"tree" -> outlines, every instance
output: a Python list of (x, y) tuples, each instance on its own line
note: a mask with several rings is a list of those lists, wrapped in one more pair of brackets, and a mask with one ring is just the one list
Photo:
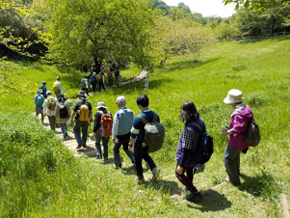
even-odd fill
[(152, 30), (154, 22), (152, 10), (148, 6), (146, 2), (142, 0), (43, 0), (43, 9), (46, 15), (45, 19), (47, 24), (49, 39), (49, 57), (74, 66), (80, 66), (94, 64), (97, 72), (99, 71), (103, 60), (121, 63), (135, 62), (142, 67), (151, 67), (154, 60), (151, 45)]
[(236, 5), (236, 9), (241, 8), (239, 7), (243, 6), (246, 8), (252, 8), (256, 10), (266, 10), (270, 8), (279, 6), (280, 7), (290, 5), (290, 0), (224, 0), (222, 1), (226, 4), (234, 3)]

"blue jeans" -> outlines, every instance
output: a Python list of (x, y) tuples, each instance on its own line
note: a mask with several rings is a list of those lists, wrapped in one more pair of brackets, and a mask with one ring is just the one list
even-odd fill
[(113, 151), (114, 155), (114, 162), (116, 166), (121, 167), (120, 152), (120, 148), (122, 144), (123, 148), (123, 149), (127, 155), (130, 159), (133, 165), (135, 162), (135, 160), (133, 152), (128, 150), (128, 146), (130, 138), (130, 132), (124, 135), (119, 135), (117, 136), (118, 142), (119, 143), (115, 143)]
[(228, 174), (230, 181), (236, 183), (240, 183), (240, 175), (239, 177), (240, 171), (240, 156), (241, 150), (236, 149), (231, 147), (228, 145), (227, 145), (225, 150), (224, 157), (224, 162), (227, 174)]
[[(74, 127), (73, 127), (75, 138), (78, 144), (78, 146), (82, 146), (86, 145), (87, 138), (88, 132), (89, 122), (85, 121), (80, 121), (76, 119), (74, 123)], [(82, 129), (82, 136), (80, 133), (80, 129)]]
[(110, 137), (104, 137), (99, 133), (97, 132), (95, 136), (96, 142), (95, 141), (96, 151), (96, 155), (98, 158), (102, 158), (101, 139), (102, 140), (103, 150), (103, 155), (104, 159), (107, 159), (108, 157), (108, 145)]
[(147, 163), (152, 171), (156, 166), (152, 158), (151, 157), (148, 153), (148, 147), (142, 147), (142, 145), (140, 145), (136, 144), (135, 146), (134, 144), (134, 151), (135, 161), (135, 165), (137, 176), (140, 179), (144, 179), (143, 174), (142, 159), (144, 159)]
[(67, 134), (67, 124), (65, 123), (61, 124), (60, 123), (61, 130), (63, 134), (64, 138)]

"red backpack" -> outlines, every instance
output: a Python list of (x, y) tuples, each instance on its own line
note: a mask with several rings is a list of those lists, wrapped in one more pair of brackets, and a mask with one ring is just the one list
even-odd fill
[(112, 116), (111, 116), (110, 112), (108, 112), (104, 113), (100, 111), (101, 115), (101, 119), (100, 123), (101, 125), (100, 132), (102, 136), (107, 137), (111, 136), (112, 132), (113, 122)]
[(98, 77), (98, 81), (101, 82), (103, 81), (103, 77), (101, 73)]

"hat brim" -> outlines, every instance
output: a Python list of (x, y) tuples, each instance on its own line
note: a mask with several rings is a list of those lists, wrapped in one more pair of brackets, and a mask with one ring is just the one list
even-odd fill
[(103, 108), (107, 109), (109, 107), (103, 106), (99, 106), (97, 107), (96, 108), (96, 109)]
[(228, 104), (232, 103), (228, 97), (228, 96), (222, 101), (226, 104)]

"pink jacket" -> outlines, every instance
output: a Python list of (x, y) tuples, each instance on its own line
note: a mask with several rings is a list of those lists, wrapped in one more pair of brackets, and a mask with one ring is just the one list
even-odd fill
[(249, 121), (253, 118), (253, 114), (252, 111), (249, 106), (243, 105), (245, 104), (239, 104), (234, 110), (234, 111), (231, 116), (230, 125), (230, 129), (236, 133), (232, 134), (228, 134), (228, 145), (236, 149), (242, 150), (248, 147), (249, 146), (245, 144), (243, 140), (243, 135), (246, 131)]

